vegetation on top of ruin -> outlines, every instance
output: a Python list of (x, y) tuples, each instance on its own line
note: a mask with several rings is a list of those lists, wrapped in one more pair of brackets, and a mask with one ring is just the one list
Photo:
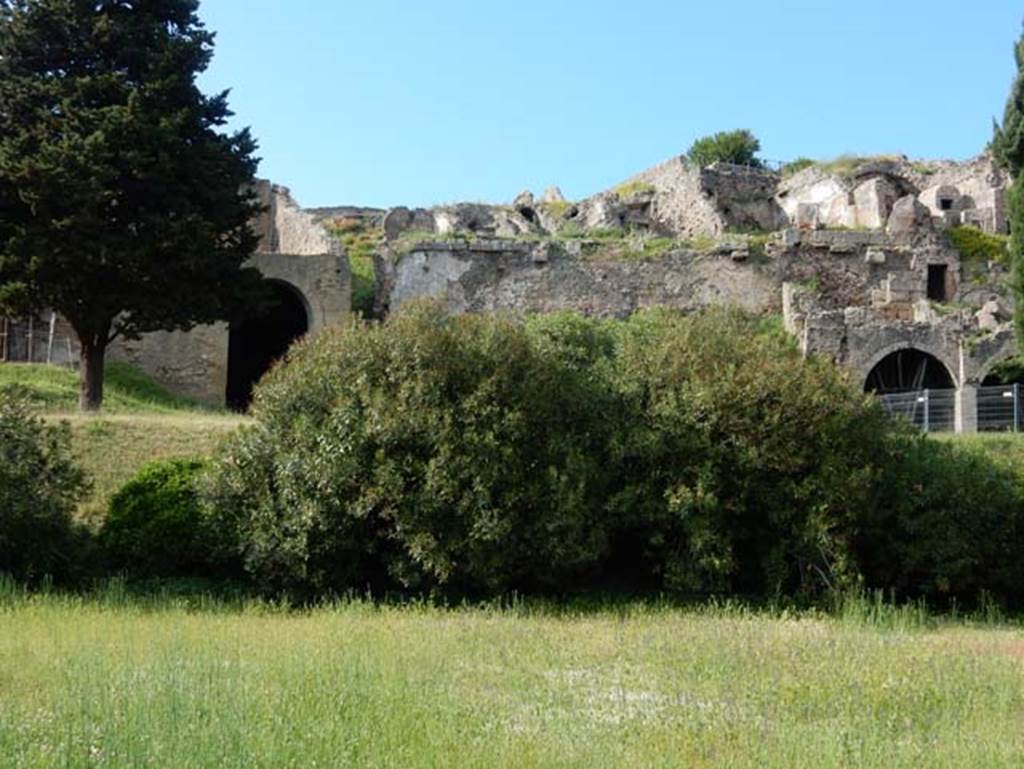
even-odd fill
[[(580, 258), (605, 261), (652, 261), (680, 252), (695, 252), (701, 254), (728, 254), (746, 250), (755, 261), (767, 257), (767, 248), (775, 233), (756, 231), (731, 231), (718, 236), (700, 235), (685, 237), (673, 237), (646, 230), (629, 228), (601, 228), (587, 229), (575, 222), (569, 222), (555, 233), (549, 234), (534, 233), (495, 239), (530, 244), (552, 243), (566, 245), (572, 243), (579, 244)], [(470, 232), (453, 233), (442, 236), (430, 231), (408, 231), (390, 244), (391, 253), (396, 257), (407, 255), (425, 244), (437, 243), (470, 246), (482, 238), (477, 234)]]
[(552, 217), (558, 219), (563, 219), (575, 205), (572, 201), (556, 200), (550, 201), (543, 201), (537, 204), (538, 207), (544, 210)]
[(687, 152), (687, 159), (697, 167), (706, 167), (718, 162), (755, 167), (762, 167), (763, 161), (757, 156), (761, 149), (760, 141), (751, 131), (744, 129), (719, 132), (713, 135), (702, 137), (696, 140)]
[(337, 219), (328, 223), (329, 230), (344, 246), (349, 262), (352, 285), (351, 305), (353, 310), (365, 318), (373, 317), (376, 289), (375, 269), (373, 257), (383, 236), (382, 229), (360, 218), (350, 217)]
[(784, 177), (789, 177), (809, 168), (816, 168), (825, 173), (848, 179), (854, 177), (866, 165), (882, 162), (895, 162), (903, 160), (902, 156), (892, 154), (866, 155), (851, 154), (840, 155), (830, 160), (818, 160), (802, 157), (783, 165), (781, 172)]
[(616, 186), (612, 191), (622, 199), (632, 198), (642, 195), (653, 194), (656, 190), (654, 185), (646, 182), (636, 181), (632, 181)]
[(389, 243), (391, 253), (397, 257), (406, 255), (414, 251), (420, 246), (426, 243), (468, 244), (476, 241), (478, 237), (476, 233), (470, 232), (447, 233), (442, 235), (431, 230), (410, 230), (403, 233)]
[(818, 161), (805, 157), (800, 157), (792, 161), (783, 164), (780, 170), (782, 177), (786, 178), (806, 169), (817, 165)]
[(965, 225), (949, 228), (945, 234), (948, 241), (959, 253), (964, 262), (985, 264), (992, 263), (1006, 265), (1009, 261), (1009, 246), (1010, 238), (1005, 235), (989, 234), (977, 227)]

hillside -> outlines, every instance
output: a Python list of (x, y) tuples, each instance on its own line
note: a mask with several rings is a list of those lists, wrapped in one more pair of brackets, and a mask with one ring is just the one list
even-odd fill
[(246, 418), (233, 413), (206, 408), (169, 393), (144, 375), (124, 364), (114, 363), (108, 366), (104, 410), (100, 415), (84, 415), (77, 412), (78, 384), (76, 372), (55, 366), (11, 364), (0, 365), (0, 388), (12, 386), (23, 388), (33, 403), (47, 419), (68, 422), (72, 428), (73, 451), (94, 482), (93, 494), (81, 506), (79, 514), (82, 519), (95, 523), (104, 516), (109, 497), (142, 466), (152, 460), (209, 455), (224, 436), (246, 422)]

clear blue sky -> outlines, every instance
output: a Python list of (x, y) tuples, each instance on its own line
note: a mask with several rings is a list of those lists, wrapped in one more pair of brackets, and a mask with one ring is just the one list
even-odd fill
[(803, 155), (822, 159), (844, 153), (902, 152), (913, 157), (967, 158), (979, 152), (990, 136), (992, 116), (1001, 115), (1014, 70), (1011, 48), (1021, 29), (1024, 4), (1007, 0), (813, 0), (518, 0), (500, 3), (474, 0), (204, 0), (200, 14), (218, 36), (215, 61), (202, 83), (206, 91), (230, 87), (236, 125), (249, 125), (260, 143), (261, 175), (290, 187), (303, 205), (427, 205), (458, 200), (509, 201), (518, 191), (558, 184), (570, 199), (590, 195), (664, 158), (684, 152), (696, 137), (722, 129), (749, 127), (761, 138), (765, 158), (787, 160)]

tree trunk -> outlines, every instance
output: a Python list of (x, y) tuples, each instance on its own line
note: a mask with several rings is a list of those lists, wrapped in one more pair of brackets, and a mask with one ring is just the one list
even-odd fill
[(80, 397), (79, 402), (80, 410), (84, 412), (95, 412), (100, 410), (103, 398), (105, 353), (107, 344), (106, 340), (89, 339), (81, 341)]

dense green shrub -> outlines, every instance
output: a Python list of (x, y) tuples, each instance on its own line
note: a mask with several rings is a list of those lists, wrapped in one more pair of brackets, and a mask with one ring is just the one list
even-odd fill
[(449, 317), (433, 304), (420, 304), (379, 325), (353, 324), (302, 344), (256, 391), (255, 424), (234, 436), (222, 450), (204, 496), (220, 522), (238, 541), (247, 567), (260, 585), (311, 594), (362, 588), (438, 591), (448, 596), (522, 590), (607, 587), (703, 594), (813, 597), (863, 587), (889, 589), (902, 596), (973, 600), (984, 591), (1008, 599), (1021, 594), (1021, 478), (974, 453), (935, 443), (888, 417), (873, 398), (856, 391), (842, 371), (823, 359), (805, 359), (775, 321), (723, 309), (685, 316), (663, 311), (643, 312), (626, 321), (599, 321), (568, 314), (532, 317), (520, 324), (495, 317)]
[(1024, 497), (1021, 470), (1002, 466), (980, 450), (943, 442), (917, 434), (897, 433), (889, 436), (888, 459), (878, 486), (879, 499), (861, 511), (855, 551), (868, 586), (907, 596), (925, 597), (939, 603), (954, 598), (970, 603), (985, 593), (1016, 603), (1024, 596)]
[(208, 463), (197, 459), (175, 459), (155, 462), (145, 466), (111, 498), (108, 514), (99, 535), (99, 542), (111, 568), (137, 576), (151, 577), (222, 576), (228, 568), (233, 547), (203, 513), (199, 503), (196, 484)]
[(488, 316), (449, 317), (436, 305), (416, 306), (378, 326), (356, 323), (327, 332), (295, 349), (288, 364), (275, 369), (259, 388), (252, 408), (259, 425), (245, 430), (226, 446), (208, 496), (224, 522), (238, 531), (247, 566), (264, 585), (321, 593), (373, 585), (477, 593), (557, 585), (604, 552), (609, 531), (601, 513), (609, 475), (604, 456), (607, 421), (599, 406), (605, 396), (586, 368), (543, 353), (521, 324)]
[(660, 312), (640, 314), (623, 327), (615, 374), (615, 387), (627, 400), (630, 427), (618, 444), (614, 463), (624, 471), (622, 489), (612, 503), (619, 519), (630, 523), (639, 568), (652, 570), (664, 589), (772, 595), (816, 592), (853, 585), (857, 574), (848, 545), (857, 517), (868, 502), (878, 470), (873, 453), (889, 422), (875, 403), (853, 392), (844, 374), (824, 360), (804, 360), (791, 340), (773, 324), (736, 312), (719, 310), (686, 317)]
[(61, 579), (69, 577), (75, 570), (84, 535), (73, 523), (72, 514), (89, 487), (83, 473), (70, 456), (70, 431), (67, 424), (49, 425), (31, 413), (27, 397), (15, 387), (0, 388), (0, 573), (7, 573), (20, 581), (34, 582), (45, 576)]
[(763, 163), (757, 156), (761, 149), (760, 142), (751, 131), (743, 129), (717, 133), (713, 135), (700, 138), (688, 150), (687, 157), (695, 166), (704, 167), (720, 162), (759, 167)]

